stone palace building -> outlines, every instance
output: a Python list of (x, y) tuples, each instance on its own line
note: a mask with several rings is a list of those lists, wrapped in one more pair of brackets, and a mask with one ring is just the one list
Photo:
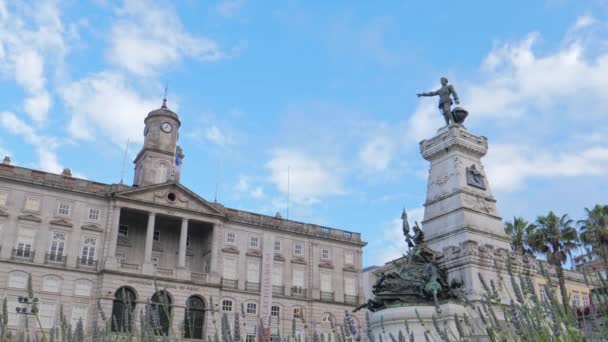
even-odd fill
[[(28, 279), (31, 275), (34, 293), (39, 300), (39, 317), (44, 330), (58, 325), (60, 308), (74, 327), (81, 318), (89, 335), (94, 321), (101, 325), (116, 316), (110, 325), (115, 332), (128, 329), (129, 318), (139, 325), (139, 316), (146, 306), (158, 311), (160, 333), (176, 332), (189, 339), (203, 339), (214, 335), (223, 313), (227, 312), (231, 322), (239, 314), (243, 339), (253, 341), (260, 318), (271, 322), (271, 334), (287, 336), (292, 330), (292, 320), (296, 317), (296, 332), (301, 335), (305, 328), (327, 334), (331, 333), (330, 318), (340, 322), (344, 312), (363, 302), (361, 278), (363, 241), (358, 233), (288, 220), (229, 208), (205, 200), (180, 183), (180, 167), (183, 157), (182, 150), (177, 144), (180, 121), (176, 113), (167, 108), (165, 101), (160, 109), (150, 112), (145, 119), (145, 142), (135, 161), (134, 186), (101, 183), (72, 177), (68, 168), (60, 175), (12, 165), (8, 157), (0, 166), (0, 292), (8, 299), (9, 327), (16, 329), (23, 326), (27, 316), (16, 312), (18, 297), (26, 295)], [(170, 314), (160, 306), (159, 302), (168, 302)], [(35, 320), (29, 317), (29, 326), (36, 326)], [(354, 318), (363, 326), (361, 316)]]

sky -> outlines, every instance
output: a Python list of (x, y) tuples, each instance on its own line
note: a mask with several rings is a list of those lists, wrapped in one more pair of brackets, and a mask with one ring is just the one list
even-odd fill
[(0, 1), (0, 157), (8, 154), (16, 165), (58, 173), (68, 166), (77, 177), (108, 183), (120, 182), (124, 151), (128, 147), (125, 181), (132, 184), (133, 160), (143, 141), (143, 121), (148, 112), (160, 107), (166, 86), (169, 107), (177, 112), (182, 123), (179, 142), (184, 151), (181, 183), (211, 202), (216, 199), (225, 206), (272, 215), (359, 232), (368, 244), (364, 249), (364, 266), (380, 264), (399, 256), (406, 250), (400, 232), (400, 213), (405, 207), (412, 221), (422, 218), (429, 163), (420, 156), (418, 142), (433, 136), (444, 123), (433, 98), (418, 99), (414, 94), (439, 88), (439, 77), (446, 76), (458, 91), (462, 104), (470, 113), (465, 125), (472, 133), (488, 137), (490, 149), (483, 163), (501, 215), (506, 221), (517, 215), (532, 220), (550, 210), (582, 219), (585, 207), (608, 202), (608, 7), (607, 1), (540, 0), (435, 2), (411, 1), (253, 1), (249, 0), (183, 1), (124, 0)]

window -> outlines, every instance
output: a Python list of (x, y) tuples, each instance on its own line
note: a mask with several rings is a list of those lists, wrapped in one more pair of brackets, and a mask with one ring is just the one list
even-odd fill
[(344, 231), (343, 233), (343, 237), (348, 239), (352, 238), (352, 233), (350, 232)]
[(90, 281), (85, 280), (81, 280), (75, 282), (74, 294), (77, 296), (81, 296), (86, 297), (90, 296), (92, 286)]
[(66, 237), (66, 234), (62, 232), (52, 232), (51, 240), (49, 249), (49, 253), (48, 260), (53, 261), (59, 262), (63, 261), (63, 255)]
[(330, 258), (330, 249), (328, 248), (322, 248), (321, 251), (321, 259), (324, 260), (329, 260)]
[(119, 225), (119, 236), (122, 236), (127, 237), (128, 235), (128, 228), (130, 228), (126, 225)]
[(257, 236), (251, 236), (250, 241), (250, 248), (259, 248), (259, 237)]
[(94, 266), (94, 263), (96, 251), (96, 245), (97, 239), (93, 237), (84, 237), (83, 239), (80, 264), (90, 266)]
[(33, 257), (33, 252), (32, 248), (34, 239), (36, 233), (34, 230), (26, 229), (20, 229), (18, 235), (15, 256), (23, 258), (29, 258)]
[(574, 292), (573, 295), (573, 300), (572, 298), (573, 304), (576, 308), (580, 308), (580, 296), (578, 292)]
[(281, 242), (279, 241), (274, 241), (274, 251), (276, 252), (280, 252), (281, 250)]
[(276, 263), (273, 265), (272, 274), (272, 285), (275, 286), (281, 286), (283, 283), (282, 273), (283, 265), (280, 263)]
[(89, 221), (93, 221), (95, 222), (99, 221), (100, 217), (100, 210), (96, 208), (89, 208), (88, 219)]
[(548, 300), (548, 298), (545, 286), (543, 285), (541, 285), (539, 289), (541, 300), (543, 302), (547, 302)]
[(298, 288), (304, 288), (304, 269), (294, 268), (292, 271), (292, 286)]
[(227, 258), (224, 258), (223, 267), (223, 276), (225, 279), (236, 280), (237, 278), (237, 262), (236, 258), (229, 257), (225, 257)]
[(6, 206), (7, 203), (8, 193), (3, 191), (0, 191), (0, 206)]
[(246, 337), (245, 342), (256, 342), (256, 336), (252, 334), (247, 333)]
[(25, 203), (25, 210), (32, 211), (39, 211), (40, 207), (40, 199), (35, 197), (27, 197)]
[(257, 342), (256, 338), (257, 336), (256, 332), (258, 323), (254, 321), (248, 321), (246, 324), (246, 335), (245, 342)]
[(249, 260), (247, 264), (247, 282), (254, 283), (259, 283), (260, 281), (260, 262), (255, 260)]
[(321, 233), (328, 234), (330, 234), (330, 228), (324, 227), (320, 227)]
[(257, 314), (257, 304), (255, 303), (247, 303), (246, 312), (248, 314)]
[(202, 299), (196, 296), (191, 296), (187, 302), (185, 313), (184, 328), (184, 333), (183, 337), (189, 339), (197, 339), (202, 340), (204, 337), (205, 309), (205, 305)]
[(233, 244), (235, 244), (236, 238), (236, 234), (233, 232), (227, 232), (226, 235), (226, 243)]
[(222, 303), (222, 311), (227, 312), (232, 312), (233, 308), (233, 302), (230, 300), (223, 300)]
[(42, 328), (46, 329), (50, 329), (54, 324), (55, 308), (56, 307), (55, 303), (43, 302), (39, 305), (38, 319), (39, 318)]
[(151, 309), (155, 317), (155, 321), (157, 320), (158, 327), (154, 331), (155, 334), (161, 336), (168, 336), (171, 322), (172, 300), (169, 294), (163, 290), (155, 292), (151, 298)]
[(272, 305), (274, 306), (271, 306), (271, 316), (274, 317), (279, 317), (280, 315), (280, 307), (276, 305)]
[(345, 251), (345, 252), (344, 256), (345, 264), (350, 265), (354, 265), (354, 253), (351, 251)]
[(82, 321), (83, 328), (86, 327), (86, 323), (88, 307), (87, 305), (75, 305), (72, 307), (71, 322), (72, 329), (76, 329), (75, 328), (80, 320)]
[(69, 216), (71, 207), (69, 203), (59, 202), (58, 204), (57, 211), (57, 215), (62, 216)]
[(588, 294), (584, 293), (582, 295), (583, 302), (583, 306), (586, 307), (590, 306), (589, 305), (589, 298)]
[(27, 273), (23, 272), (16, 271), (16, 272), (10, 272), (8, 287), (13, 288), (22, 289), (26, 289), (29, 275)]
[(329, 313), (325, 313), (322, 318), (322, 322), (330, 322), (331, 320), (331, 314)]
[(135, 315), (134, 311), (137, 299), (135, 293), (129, 287), (121, 287), (116, 291), (114, 300), (113, 301), (111, 323), (111, 330), (114, 332), (126, 332), (131, 331), (133, 320)]
[(42, 290), (48, 292), (60, 292), (61, 282), (60, 278), (55, 276), (48, 276), (43, 279)]
[(303, 309), (300, 307), (295, 307), (293, 310), (293, 318), (295, 319), (299, 319), (303, 318)]
[(303, 251), (303, 243), (301, 242), (295, 242), (294, 245), (294, 252), (293, 250), (294, 255), (298, 256), (302, 256), (304, 254)]
[(151, 262), (153, 266), (153, 267), (157, 268), (159, 265), (159, 258), (158, 256), (154, 256), (151, 258)]
[(160, 240), (160, 230), (154, 230), (153, 237), (153, 241), (155, 242), (159, 242)]
[(323, 292), (332, 292), (332, 273), (323, 272), (320, 274), (321, 286), (320, 290)]
[(357, 293), (356, 288), (356, 283), (355, 278), (351, 277), (344, 277), (344, 291), (345, 295), (354, 296), (356, 296)]

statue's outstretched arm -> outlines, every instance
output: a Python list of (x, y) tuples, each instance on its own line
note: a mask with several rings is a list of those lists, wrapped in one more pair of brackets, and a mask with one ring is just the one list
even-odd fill
[(418, 93), (417, 96), (435, 96), (439, 95), (439, 91), (430, 91), (432, 92), (428, 92)]

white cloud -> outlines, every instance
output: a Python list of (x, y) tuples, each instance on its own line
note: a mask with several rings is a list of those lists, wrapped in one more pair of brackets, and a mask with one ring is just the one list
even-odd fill
[(132, 73), (142, 76), (153, 75), (169, 65), (179, 63), (185, 57), (193, 58), (202, 61), (218, 61), (224, 57), (216, 42), (206, 37), (195, 36), (186, 31), (174, 10), (146, 0), (125, 0), (123, 6), (115, 11), (118, 17), (111, 30), (110, 37), (110, 46), (107, 56), (112, 63)]
[(244, 6), (246, 2), (245, 0), (222, 0), (217, 4), (216, 8), (219, 14), (225, 17), (230, 18), (236, 16)]
[(238, 180), (234, 188), (239, 193), (245, 194), (255, 199), (260, 199), (265, 198), (265, 194), (263, 188), (260, 186), (252, 186), (250, 177), (243, 176), (239, 176)]
[(211, 142), (215, 144), (220, 146), (224, 146), (232, 144), (233, 141), (232, 141), (231, 137), (227, 136), (222, 130), (215, 125), (211, 125), (205, 129), (205, 138)]
[(519, 189), (528, 180), (534, 178), (545, 178), (587, 176), (608, 176), (608, 147), (602, 146), (591, 146), (575, 152), (560, 152), (547, 149), (529, 148), (519, 144), (493, 144), (485, 162), (486, 166), (486, 172), (494, 189), (504, 191), (511, 191)]
[[(272, 157), (266, 166), (270, 171), (270, 181), (276, 186), (278, 190), (284, 194), (290, 193), (290, 197), (293, 202), (300, 204), (312, 204), (317, 202), (323, 197), (344, 194), (342, 174), (342, 166), (336, 160), (324, 159), (314, 156), (309, 155), (301, 151), (280, 148), (272, 151)], [(288, 183), (288, 172), (289, 174), (289, 186)]]
[(587, 27), (592, 25), (596, 23), (596, 19), (592, 16), (588, 14), (582, 16), (578, 18), (574, 25), (573, 29), (579, 29)]
[(394, 156), (397, 147), (389, 135), (376, 135), (367, 141), (359, 152), (359, 158), (365, 167), (374, 171), (383, 171), (387, 169)]
[(443, 117), (440, 113), (437, 107), (436, 101), (425, 100), (425, 101), (419, 104), (418, 105), (415, 111), (410, 117), (407, 122), (406, 139), (409, 143), (417, 143), (424, 139), (431, 137), (435, 134), (437, 129), (443, 121)]
[(92, 140), (100, 135), (118, 145), (123, 146), (127, 139), (137, 142), (143, 142), (143, 121), (149, 111), (161, 106), (157, 99), (146, 98), (136, 91), (126, 78), (119, 73), (101, 72), (71, 83), (62, 89), (61, 93), (66, 104), (72, 115), (68, 130), (74, 138), (82, 140)]

